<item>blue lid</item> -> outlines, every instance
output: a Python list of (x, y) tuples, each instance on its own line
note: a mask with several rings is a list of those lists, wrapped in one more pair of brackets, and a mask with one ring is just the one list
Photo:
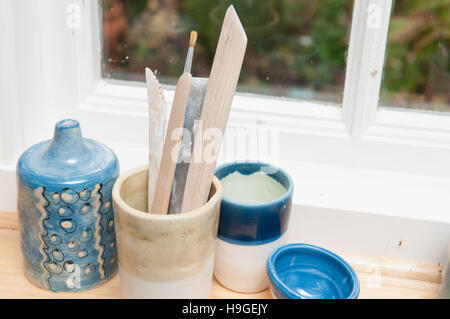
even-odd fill
[(359, 296), (360, 287), (358, 278), (355, 272), (349, 264), (343, 259), (337, 255), (325, 249), (312, 245), (295, 243), (284, 245), (276, 249), (270, 256), (267, 263), (267, 271), (273, 293), (279, 298), (300, 299), (355, 299)]
[(78, 121), (70, 119), (66, 119), (58, 122), (55, 126), (53, 139), (44, 141), (34, 145), (25, 151), (20, 158), (17, 165), (18, 174), (22, 177), (21, 181), (32, 187), (38, 184), (53, 185), (56, 187), (69, 183), (74, 184), (83, 183), (114, 178), (118, 171), (118, 163), (117, 158), (111, 149), (101, 143), (88, 139), (82, 137), (80, 126)]

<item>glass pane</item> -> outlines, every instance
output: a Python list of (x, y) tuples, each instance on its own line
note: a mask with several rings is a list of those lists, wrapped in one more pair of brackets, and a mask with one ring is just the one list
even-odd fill
[(345, 62), (351, 23), (352, 5), (353, 1), (339, 0), (321, 0), (317, 1), (281, 0), (260, 1), (256, 0), (137, 0), (133, 1), (113, 0), (102, 0), (103, 22), (103, 74), (105, 78), (139, 81), (144, 81), (144, 68), (148, 66), (157, 72), (158, 76), (163, 83), (174, 84), (182, 72), (185, 60), (190, 30), (198, 30), (198, 40), (196, 45), (192, 72), (193, 76), (208, 77), (225, 11), (232, 2), (246, 30), (249, 41), (238, 87), (239, 91), (295, 98), (319, 100), (340, 103), (342, 99), (345, 71)]
[(393, 3), (394, 7), (389, 30), (386, 61), (382, 85), (380, 105), (413, 109), (443, 111), (450, 112), (450, 66), (449, 59), (450, 37), (450, 2), (446, 0), (425, 1), (421, 0), (398, 0)]

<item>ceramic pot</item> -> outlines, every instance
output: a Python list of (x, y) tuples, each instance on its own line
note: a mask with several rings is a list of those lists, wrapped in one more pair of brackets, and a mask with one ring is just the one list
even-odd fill
[(42, 142), (31, 147), (23, 153), (17, 164), (18, 209), (25, 276), (34, 284), (42, 288), (54, 291), (80, 291), (95, 287), (112, 277), (117, 272), (117, 255), (114, 228), (114, 216), (112, 208), (112, 187), (119, 173), (118, 160), (112, 150), (100, 143), (82, 137), (79, 123), (75, 120), (64, 120), (56, 123), (53, 139)]
[(214, 258), (222, 189), (218, 180), (214, 178), (208, 202), (201, 207), (192, 211), (178, 214), (162, 215), (148, 213), (147, 187), (148, 183), (148, 166), (144, 166), (125, 173), (119, 177), (113, 189), (113, 197), (119, 258), (120, 289), (122, 298), (209, 298), (211, 288)]
[(359, 295), (360, 287), (358, 278), (352, 267), (343, 259), (332, 252), (318, 246), (296, 243), (281, 246), (274, 251), (270, 256), (267, 263), (267, 270), (270, 281), (270, 290), (273, 297), (277, 299), (356, 299)]
[(293, 184), (292, 180), (284, 170), (268, 164), (253, 162), (237, 162), (223, 165), (216, 169), (215, 176), (221, 179), (234, 172), (246, 175), (261, 171), (266, 172), (268, 176), (279, 182), (287, 191), (280, 197), (267, 202), (252, 204), (243, 203), (224, 196), (222, 198), (218, 236), (216, 243), (216, 255), (214, 271), (214, 275), (221, 284), (230, 289), (241, 292), (250, 293), (261, 291), (268, 288), (269, 284), (266, 271), (266, 265), (267, 259), (273, 250), (285, 243), (291, 208), (292, 204)]

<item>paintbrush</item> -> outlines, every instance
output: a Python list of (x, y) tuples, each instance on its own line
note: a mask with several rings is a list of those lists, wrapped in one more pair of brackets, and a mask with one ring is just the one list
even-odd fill
[[(189, 165), (189, 159), (190, 159), (193, 147), (193, 143), (190, 137), (194, 136), (195, 123), (200, 119), (201, 112), (207, 84), (209, 80), (206, 78), (192, 78), (192, 82), (191, 89), (186, 109), (183, 128), (186, 134), (184, 134), (181, 143), (180, 151), (178, 157), (178, 162), (176, 166), (170, 198), (169, 210), (169, 214), (181, 213), (181, 207)], [(191, 35), (189, 48), (186, 60), (184, 72), (191, 72), (192, 59), (198, 33), (192, 30)]]
[(190, 39), (188, 51), (186, 59), (183, 73), (191, 73), (192, 63), (194, 51), (195, 43), (196, 45), (197, 36), (197, 32), (195, 31), (191, 31), (190, 35)]

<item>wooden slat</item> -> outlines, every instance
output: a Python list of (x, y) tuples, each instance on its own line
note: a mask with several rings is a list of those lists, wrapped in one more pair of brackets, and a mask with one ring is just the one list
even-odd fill
[(167, 130), (161, 162), (157, 180), (155, 193), (151, 207), (150, 212), (154, 214), (167, 214), (174, 177), (175, 170), (177, 163), (179, 151), (181, 146), (182, 134), (177, 134), (175, 139), (172, 134), (179, 129), (183, 129), (185, 114), (192, 83), (192, 77), (190, 73), (184, 73), (180, 78), (177, 84)]
[(433, 264), (407, 260), (400, 260), (393, 258), (386, 258), (375, 256), (365, 256), (350, 254), (343, 252), (337, 252), (342, 256), (352, 265), (356, 272), (361, 273), (373, 274), (378, 273), (384, 276), (436, 283), (440, 283), (442, 278), (443, 265)]

